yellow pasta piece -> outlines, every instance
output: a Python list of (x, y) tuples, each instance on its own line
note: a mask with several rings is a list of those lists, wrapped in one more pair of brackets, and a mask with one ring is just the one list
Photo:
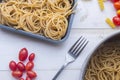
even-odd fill
[(101, 10), (103, 11), (104, 9), (104, 0), (98, 0), (98, 4), (99, 4)]
[(106, 20), (105, 20), (108, 25), (113, 28), (115, 28), (116, 27), (114, 23), (109, 19), (111, 18), (106, 18)]
[(108, 0), (103, 0), (105, 2)]

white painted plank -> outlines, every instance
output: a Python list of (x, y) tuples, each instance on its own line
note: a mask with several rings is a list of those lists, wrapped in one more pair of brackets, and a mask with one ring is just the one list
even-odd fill
[[(64, 70), (60, 76), (59, 76), (57, 80), (79, 80), (80, 70)], [(56, 71), (45, 71), (39, 70), (41, 71), (36, 71), (37, 73), (37, 78), (34, 80), (52, 80), (53, 76), (55, 75)], [(12, 71), (0, 71), (1, 79), (4, 80), (16, 80), (16, 79), (12, 77), (11, 72)], [(25, 78), (26, 74), (27, 73), (24, 73), (23, 78)], [(71, 77), (71, 75), (72, 75), (72, 76)]]
[[(8, 65), (9, 61), (12, 60), (18, 61), (18, 53), (21, 48), (26, 47), (29, 51), (29, 53), (34, 52), (36, 53), (35, 66), (34, 70), (37, 71), (38, 77), (36, 80), (51, 80), (52, 78), (59, 69), (64, 62), (65, 56), (66, 53), (71, 46), (76, 40), (81, 35), (86, 37), (89, 41), (89, 43), (83, 51), (80, 56), (74, 63), (70, 64), (60, 76), (59, 78), (61, 78), (58, 80), (79, 80), (80, 70), (86, 58), (98, 43), (102, 40), (107, 36), (113, 33), (119, 31), (116, 29), (117, 30), (109, 29), (82, 29), (74, 28), (76, 29), (72, 29), (69, 37), (66, 41), (58, 45), (55, 45), (48, 43), (28, 37), (21, 35), (20, 35), (5, 31), (6, 30), (0, 30), (0, 37), (1, 35), (0, 42), (0, 52), (1, 50), (0, 57), (0, 64), (1, 62), (0, 75), (1, 75), (3, 80), (16, 80), (11, 77), (11, 76)], [(92, 48), (91, 46), (92, 44)]]
[[(108, 35), (118, 30), (108, 29), (96, 29), (92, 30), (80, 29), (73, 29), (68, 39), (64, 42), (58, 45), (55, 45), (51, 44), (28, 37), (16, 34), (13, 34), (9, 32), (0, 31), (0, 37), (1, 35), (0, 42), (0, 48), (1, 52), (0, 57), (1, 60), (0, 63), (2, 63), (0, 70), (8, 70), (8, 64), (10, 60), (14, 60), (18, 62), (18, 53), (21, 48), (26, 47), (29, 51), (29, 53), (34, 52), (36, 53), (35, 66), (36, 64), (35, 69), (44, 70), (51, 70), (56, 69), (56, 70), (60, 68), (60, 67), (64, 62), (65, 58), (65, 54), (66, 54), (68, 50), (72, 45), (81, 35), (86, 37), (89, 41), (89, 43), (82, 53), (81, 54), (81, 55), (74, 63), (69, 66), (68, 65), (68, 69), (80, 69), (81, 64), (85, 59), (87, 55), (88, 57), (89, 52), (91, 52), (98, 43)], [(84, 56), (84, 57), (82, 56), (83, 54)], [(92, 44), (92, 48), (91, 46)]]
[(78, 0), (77, 3), (78, 3), (77, 7), (75, 11), (76, 11), (75, 16), (74, 18), (72, 27), (75, 28), (109, 28), (111, 27), (107, 24), (106, 24), (105, 20), (108, 16), (112, 21), (113, 16), (117, 15), (116, 14), (116, 12), (113, 6), (113, 2), (112, 4), (109, 0), (104, 3), (105, 7), (104, 11), (101, 11), (98, 4), (97, 0), (86, 0), (88, 1), (84, 0)]

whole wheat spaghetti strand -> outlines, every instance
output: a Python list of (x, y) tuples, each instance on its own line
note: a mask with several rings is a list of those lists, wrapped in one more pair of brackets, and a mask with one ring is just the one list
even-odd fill
[(67, 30), (68, 24), (68, 17), (73, 11), (72, 6), (73, 2), (72, 0), (68, 1), (70, 0), (7, 0), (7, 1), (0, 3), (0, 23), (6, 25), (13, 27), (17, 29), (19, 29), (30, 32), (37, 34), (43, 35), (54, 40), (60, 40), (65, 34)]
[(101, 47), (95, 52), (95, 56), (94, 54), (93, 56), (90, 60), (89, 65), (88, 63), (88, 67), (86, 71), (84, 80), (120, 80), (120, 75), (119, 77), (120, 73), (120, 46), (119, 42), (110, 42), (105, 44), (103, 44), (105, 45)]

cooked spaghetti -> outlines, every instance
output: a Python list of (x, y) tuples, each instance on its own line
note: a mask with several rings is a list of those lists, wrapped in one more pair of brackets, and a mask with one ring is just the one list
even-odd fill
[(114, 43), (116, 42), (110, 42), (112, 43), (107, 43), (95, 52), (95, 54), (91, 59), (87, 68), (87, 70), (85, 74), (85, 79), (83, 80), (120, 80), (120, 43), (118, 42)]
[(16, 29), (20, 29), (26, 31), (45, 36), (54, 40), (60, 40), (65, 35), (68, 25), (68, 16), (73, 12), (73, 8), (72, 7), (73, 1), (71, 0), (7, 0), (4, 2), (0, 3), (0, 22), (1, 24), (16, 28)]

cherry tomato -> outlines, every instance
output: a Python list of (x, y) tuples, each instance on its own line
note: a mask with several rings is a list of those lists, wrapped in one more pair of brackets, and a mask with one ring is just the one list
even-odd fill
[(22, 77), (23, 73), (20, 71), (13, 71), (12, 74), (13, 77), (18, 78)]
[(34, 63), (32, 62), (28, 62), (25, 67), (26, 70), (28, 71), (33, 69), (34, 65)]
[(33, 53), (32, 52), (29, 56), (29, 61), (33, 61), (35, 57), (35, 54)]
[(27, 71), (27, 76), (31, 78), (32, 79), (37, 77), (37, 74), (33, 71)]
[(24, 78), (20, 78), (19, 80), (24, 80)]
[(114, 3), (114, 6), (116, 10), (120, 9), (120, 1), (118, 1)]
[(26, 79), (27, 80), (33, 80), (27, 76)]
[(112, 2), (116, 2), (120, 0), (111, 0)]
[(9, 68), (13, 71), (15, 71), (17, 68), (16, 62), (14, 61), (10, 61), (9, 66)]
[(20, 71), (25, 71), (25, 66), (22, 62), (18, 62), (17, 67)]
[(26, 48), (22, 48), (19, 53), (19, 60), (22, 61), (26, 60), (28, 55), (28, 52)]
[(114, 16), (113, 18), (113, 22), (116, 26), (120, 26), (120, 18), (118, 16)]

